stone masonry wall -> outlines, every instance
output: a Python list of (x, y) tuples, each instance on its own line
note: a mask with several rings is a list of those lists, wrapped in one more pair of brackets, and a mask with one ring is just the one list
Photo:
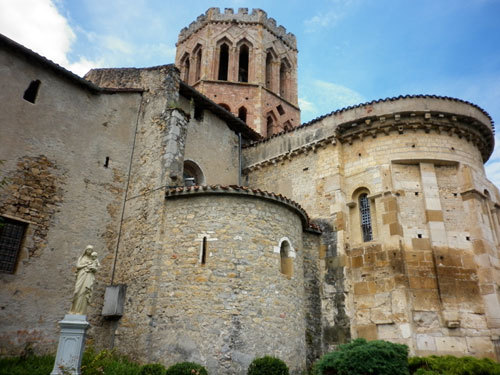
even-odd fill
[[(126, 312), (117, 331), (116, 347), (121, 351), (145, 361), (158, 361), (168, 365), (185, 360), (203, 363), (211, 373), (226, 374), (244, 374), (252, 358), (268, 354), (277, 356), (286, 361), (294, 374), (300, 374), (306, 365), (303, 256), (302, 225), (296, 213), (278, 203), (269, 202), (253, 196), (195, 195), (168, 198), (161, 208), (165, 217), (157, 222), (141, 221), (136, 224), (137, 230), (127, 237), (126, 247), (136, 246), (135, 236), (141, 237), (141, 249), (127, 264), (136, 275), (135, 282), (144, 288), (141, 294), (134, 293), (127, 301)], [(290, 279), (280, 273), (280, 253), (276, 248), (284, 237), (289, 239), (296, 255), (293, 261), (293, 275)], [(160, 225), (160, 230), (154, 240), (158, 248), (142, 240), (150, 229), (148, 224)], [(204, 239), (206, 248), (206, 262), (201, 263)], [(146, 259), (139, 264), (132, 259)]]

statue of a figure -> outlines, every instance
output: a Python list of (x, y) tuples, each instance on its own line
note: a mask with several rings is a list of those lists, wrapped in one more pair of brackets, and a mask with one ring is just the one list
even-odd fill
[(90, 301), (91, 296), (95, 279), (95, 274), (100, 264), (97, 258), (97, 253), (93, 251), (93, 246), (88, 245), (83, 253), (79, 258), (77, 262), (76, 280), (72, 304), (69, 314), (73, 314), (86, 315), (87, 307)]

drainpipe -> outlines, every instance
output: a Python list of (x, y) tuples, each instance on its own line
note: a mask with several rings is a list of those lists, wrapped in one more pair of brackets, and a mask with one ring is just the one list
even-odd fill
[(238, 133), (238, 156), (239, 160), (238, 177), (238, 185), (241, 186), (242, 186), (242, 142), (241, 133)]

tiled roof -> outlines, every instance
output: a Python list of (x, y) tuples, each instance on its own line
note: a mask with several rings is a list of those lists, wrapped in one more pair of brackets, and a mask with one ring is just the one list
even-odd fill
[(300, 214), (304, 228), (305, 229), (317, 233), (321, 233), (319, 227), (312, 223), (306, 211), (296, 202), (280, 194), (265, 191), (258, 189), (254, 189), (242, 186), (234, 185), (204, 185), (200, 186), (180, 187), (171, 188), (166, 191), (166, 197), (171, 197), (195, 194), (229, 194), (253, 196), (278, 202), (296, 210)]

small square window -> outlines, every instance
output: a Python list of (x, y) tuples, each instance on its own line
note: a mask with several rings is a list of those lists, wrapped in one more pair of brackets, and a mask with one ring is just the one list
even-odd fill
[(1, 218), (0, 225), (0, 272), (14, 273), (18, 258), (25, 232), (27, 224), (22, 222), (7, 218)]

